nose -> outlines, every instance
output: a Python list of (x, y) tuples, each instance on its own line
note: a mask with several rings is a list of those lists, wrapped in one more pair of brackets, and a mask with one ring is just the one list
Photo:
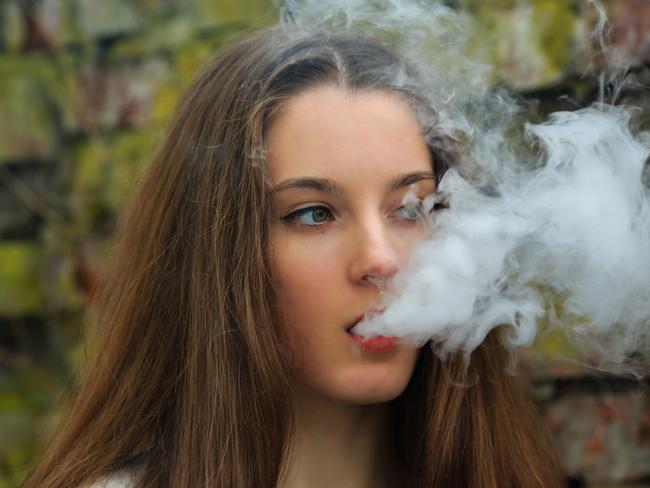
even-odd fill
[(361, 285), (374, 284), (379, 286), (396, 274), (399, 268), (399, 255), (397, 242), (392, 237), (385, 227), (378, 223), (365, 225), (355, 232), (351, 240), (352, 259), (350, 260), (348, 270), (350, 279), (354, 282)]

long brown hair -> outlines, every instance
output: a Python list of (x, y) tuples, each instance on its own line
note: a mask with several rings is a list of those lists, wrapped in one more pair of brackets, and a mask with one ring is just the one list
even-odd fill
[[(435, 126), (435, 114), (419, 91), (416, 75), (378, 42), (345, 34), (309, 33), (284, 27), (262, 31), (224, 48), (187, 91), (152, 162), (120, 220), (110, 265), (91, 310), (89, 323), (98, 335), (89, 367), (75, 389), (69, 412), (59, 431), (26, 482), (26, 488), (82, 487), (134, 462), (140, 467), (138, 487), (276, 487), (292, 439), (291, 372), (278, 329), (267, 249), (270, 201), (264, 158), (264, 130), (273, 111), (290, 96), (315, 85), (328, 83), (354, 90), (386, 89), (400, 93), (418, 116), (432, 152), (438, 176), (442, 174), (451, 154)], [(555, 462), (518, 379), (506, 374), (506, 354), (494, 334), (474, 353), (470, 368), (479, 373), (476, 384), (462, 386), (465, 371), (462, 358), (441, 362), (425, 347), (406, 392), (393, 403), (397, 454), (409, 471), (403, 485), (418, 487), (559, 487)]]

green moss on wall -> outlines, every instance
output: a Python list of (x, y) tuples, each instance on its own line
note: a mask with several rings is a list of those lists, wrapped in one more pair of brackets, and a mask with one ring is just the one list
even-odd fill
[(195, 23), (200, 26), (213, 25), (243, 24), (257, 26), (265, 25), (277, 21), (277, 12), (273, 5), (273, 2), (268, 0), (247, 0), (245, 3), (240, 0), (222, 0), (218, 2), (211, 0), (197, 0), (192, 3), (193, 9), (193, 18)]
[(89, 38), (93, 38), (103, 36), (109, 36), (133, 31), (139, 27), (144, 21), (131, 0), (105, 0), (98, 2), (95, 0), (76, 0), (77, 20), (80, 31)]
[(529, 90), (556, 83), (570, 71), (574, 54), (574, 43), (578, 18), (572, 0), (532, 0), (512, 2), (503, 1), (463, 2), (473, 14), (473, 20), (475, 27), (475, 35), (468, 40), (467, 51), (471, 58), (495, 67), (492, 83), (500, 82), (517, 89)]
[(37, 314), (43, 312), (45, 307), (45, 298), (41, 283), (42, 251), (38, 243), (30, 242), (0, 242), (0, 316), (19, 316), (27, 314)]
[(77, 164), (72, 183), (73, 206), (76, 217), (85, 226), (91, 227), (92, 221), (107, 211), (115, 214), (119, 210), (137, 182), (138, 177), (152, 157), (161, 132), (160, 129), (153, 128), (145, 131), (125, 131), (85, 141), (78, 146), (75, 157)]
[(189, 40), (195, 35), (195, 27), (192, 22), (190, 15), (186, 14), (177, 15), (161, 18), (159, 22), (150, 22), (143, 27), (138, 36), (129, 37), (112, 48), (110, 55), (110, 60), (137, 59), (162, 52), (173, 52)]
[[(41, 0), (32, 3), (48, 44), (25, 52), (25, 32), (18, 0), (0, 0), (0, 166), (10, 159), (14, 164), (23, 161), (55, 161), (51, 176), (56, 179), (57, 218), (40, 223), (33, 242), (0, 242), (0, 319), (36, 336), (35, 343), (17, 341), (10, 335), (4, 336), (13, 349), (2, 349), (2, 367), (0, 371), (0, 488), (19, 486), (40, 440), (57, 418), (52, 409), (70, 383), (72, 364), (80, 356), (79, 329), (87, 292), (106, 259), (107, 238), (115, 218), (152, 156), (163, 127), (169, 122), (182, 91), (220, 46), (245, 30), (276, 22), (277, 16), (273, 0), (229, 1), (197, 0)], [(15, 217), (8, 213), (8, 229)]]
[(53, 152), (56, 141), (55, 125), (47, 106), (43, 104), (43, 97), (40, 92), (42, 84), (38, 80), (50, 80), (54, 78), (52, 72), (53, 66), (51, 60), (44, 57), (34, 58), (23, 58), (16, 55), (5, 55), (0, 58), (0, 159), (6, 158), (19, 157), (26, 155), (47, 155)]
[[(49, 16), (44, 26), (51, 42), (50, 48), (24, 52), (25, 32), (18, 0), (0, 0), (0, 161), (44, 158), (55, 161), (62, 219), (44, 222), (35, 232), (38, 242), (0, 242), (0, 319), (14, 323), (33, 316), (46, 332), (39, 349), (16, 345), (7, 368), (0, 368), (0, 488), (16, 486), (34, 454), (37, 437), (51, 426), (55, 415), (44, 417), (69, 383), (71, 364), (79, 357), (80, 345), (76, 342), (82, 309), (87, 300), (85, 287), (106, 260), (106, 244), (114, 219), (133, 190), (179, 100), (181, 94), (219, 47), (241, 33), (274, 23), (278, 16), (274, 0), (40, 0), (34, 3), (39, 15)], [(555, 83), (572, 69), (576, 20), (575, 0), (457, 0), (448, 3), (465, 7), (472, 15), (478, 29), (467, 45), (472, 58), (497, 66), (492, 82), (504, 82), (515, 88), (528, 89)], [(579, 357), (569, 338), (546, 322), (547, 332), (539, 335), (533, 347), (544, 357)], [(453, 66), (456, 60), (453, 50), (439, 52), (439, 38), (434, 34), (424, 41), (433, 56)], [(562, 299), (548, 294), (546, 302), (555, 315), (562, 315)], [(579, 317), (564, 317), (573, 325), (582, 324)]]
[(573, 46), (575, 35), (575, 26), (577, 19), (573, 0), (536, 0), (533, 4), (533, 24), (538, 31), (539, 46), (547, 61), (549, 70), (559, 74), (563, 72), (571, 62), (574, 54)]
[(42, 273), (48, 310), (51, 314), (78, 312), (85, 303), (84, 291), (78, 277), (79, 269), (82, 265), (77, 255), (78, 240), (89, 233), (89, 229), (80, 228), (76, 223), (68, 226), (64, 225), (48, 224), (41, 233), (45, 259)]
[(111, 154), (110, 173), (106, 183), (105, 198), (106, 205), (115, 212), (122, 207), (126, 199), (130, 195), (136, 184), (138, 178), (147, 164), (151, 159), (159, 134), (157, 130), (121, 133), (109, 140), (109, 150)]
[(505, 9), (512, 8), (516, 6), (519, 0), (459, 0), (458, 3), (463, 7), (469, 10), (474, 12), (481, 9)]
[(75, 149), (73, 155), (75, 162), (75, 168), (72, 175), (71, 194), (71, 204), (75, 215), (75, 219), (81, 221), (82, 225), (89, 226), (93, 219), (97, 217), (101, 211), (102, 205), (102, 194), (106, 186), (109, 174), (110, 155), (109, 148), (104, 139), (93, 138), (79, 143)]
[(52, 57), (42, 54), (23, 56), (7, 54), (0, 56), (0, 159), (51, 155), (58, 146), (58, 138), (61, 130), (73, 130), (76, 126), (76, 116), (71, 102), (74, 85), (72, 73), (61, 66), (57, 57)]
[[(579, 360), (584, 359), (578, 348), (573, 344), (572, 339), (567, 332), (577, 327), (587, 325), (584, 318), (568, 314), (565, 309), (565, 304), (567, 297), (540, 286), (539, 291), (544, 301), (546, 312), (538, 321), (538, 331), (531, 349), (545, 358)], [(563, 324), (561, 328), (556, 327), (559, 323)]]
[(69, 374), (50, 364), (40, 364), (30, 361), (19, 368), (0, 372), (0, 443), (0, 488), (14, 488), (20, 485), (20, 481), (26, 473), (38, 449), (38, 444), (33, 440), (48, 433), (53, 424), (52, 409), (60, 399), (63, 391), (69, 387)]
[(0, 2), (0, 48), (10, 51), (17, 51), (21, 46), (24, 40), (24, 25), (20, 8), (17, 2), (7, 0)]

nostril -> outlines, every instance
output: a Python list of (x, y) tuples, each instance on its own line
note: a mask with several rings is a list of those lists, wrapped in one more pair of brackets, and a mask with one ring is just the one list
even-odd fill
[(362, 282), (376, 286), (379, 290), (383, 290), (387, 289), (387, 285), (389, 276), (385, 276), (372, 274), (367, 274), (362, 277)]

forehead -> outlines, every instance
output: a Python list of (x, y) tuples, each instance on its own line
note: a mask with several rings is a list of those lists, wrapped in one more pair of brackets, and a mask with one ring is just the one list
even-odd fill
[(284, 179), (305, 176), (331, 177), (343, 185), (368, 184), (375, 180), (386, 180), (400, 173), (431, 170), (432, 166), (429, 149), (421, 132), (420, 127), (410, 107), (396, 94), (385, 91), (352, 91), (333, 86), (323, 86), (307, 90), (289, 99), (280, 106), (267, 131), (266, 144), (268, 165), (273, 185)]

